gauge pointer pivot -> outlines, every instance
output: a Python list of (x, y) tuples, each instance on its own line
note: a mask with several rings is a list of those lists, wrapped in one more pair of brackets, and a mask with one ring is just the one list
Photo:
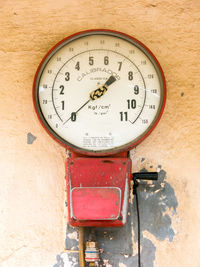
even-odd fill
[(103, 86), (98, 88), (98, 89), (95, 90), (90, 93), (90, 100), (92, 100), (92, 101), (97, 99), (104, 95), (107, 90), (108, 90), (108, 86), (112, 84), (115, 80), (116, 82), (116, 78), (114, 76), (110, 76), (109, 78)]
[[(100, 87), (90, 93), (90, 95), (89, 100), (88, 100), (75, 112), (74, 113), (76, 114), (85, 106), (91, 101), (93, 101), (99, 98), (105, 94), (108, 89), (108, 85), (109, 86), (116, 81), (116, 78), (114, 76), (110, 76), (103, 86)], [(71, 117), (63, 123), (64, 124), (68, 122), (71, 118)]]

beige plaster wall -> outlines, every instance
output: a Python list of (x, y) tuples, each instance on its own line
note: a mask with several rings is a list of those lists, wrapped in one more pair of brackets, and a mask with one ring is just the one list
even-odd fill
[[(200, 0), (153, 1), (147, 0), (102, 1), (76, 0), (37, 0), (33, 1), (17, 0), (0, 0), (0, 7), (0, 126), (0, 267), (34, 267), (39, 266), (46, 267), (53, 266), (57, 254), (64, 250), (66, 217), (66, 212), (64, 207), (65, 195), (64, 165), (65, 157), (65, 150), (56, 143), (46, 134), (36, 118), (32, 103), (32, 83), (36, 69), (41, 59), (52, 46), (65, 37), (76, 32), (92, 28), (106, 28), (121, 31), (133, 36), (141, 41), (154, 52), (163, 68), (166, 77), (168, 94), (165, 112), (159, 124), (153, 133), (132, 153), (134, 168), (135, 172), (145, 166), (148, 170), (150, 163), (157, 167), (160, 163), (167, 173), (167, 180), (174, 189), (178, 202), (177, 215), (172, 217), (172, 225), (177, 234), (171, 244), (168, 240), (162, 242), (151, 236), (156, 248), (156, 258), (153, 266), (160, 267), (176, 266), (186, 267), (190, 266), (199, 267), (200, 263), (199, 257), (200, 245), (199, 227), (200, 223), (200, 194), (199, 163), (200, 157), (199, 146), (200, 142), (199, 125), (200, 118), (199, 113), (200, 51)], [(27, 135), (29, 132), (38, 138), (31, 144), (27, 144)], [(142, 157), (147, 160), (141, 162)]]

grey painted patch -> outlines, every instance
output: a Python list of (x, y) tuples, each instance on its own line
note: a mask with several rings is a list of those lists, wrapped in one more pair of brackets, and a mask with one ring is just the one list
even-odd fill
[[(178, 205), (174, 190), (170, 185), (170, 184), (165, 181), (166, 176), (166, 172), (162, 169), (159, 173), (159, 181), (153, 181), (150, 187), (146, 181), (140, 181), (140, 185), (138, 188), (138, 194), (140, 211), (141, 227), (141, 232), (147, 231), (154, 235), (158, 240), (163, 240), (167, 238), (171, 243), (173, 239), (175, 234), (171, 226), (171, 219), (169, 215), (164, 213), (169, 209), (172, 210), (173, 214), (176, 214), (176, 209)], [(133, 223), (136, 224), (136, 222), (134, 219)], [(145, 169), (140, 171), (146, 171)]]
[(27, 135), (27, 144), (31, 144), (35, 141), (37, 137), (33, 135), (29, 132)]
[(67, 223), (66, 235), (65, 246), (66, 250), (76, 250), (80, 249), (78, 247), (78, 239), (70, 238), (70, 234), (74, 233), (75, 232), (76, 232), (78, 237), (78, 229), (77, 227), (73, 227), (68, 224), (70, 223)]
[(56, 256), (56, 258), (57, 262), (52, 266), (55, 267), (80, 267), (79, 262), (79, 253), (68, 252), (65, 252), (61, 253), (62, 254)]
[(141, 162), (145, 161), (145, 158), (143, 158), (142, 157)]
[[(109, 253), (107, 252), (102, 254), (102, 258), (106, 260), (108, 260), (109, 264), (113, 267), (119, 266), (119, 263), (123, 263), (125, 266), (130, 267), (138, 266), (138, 255), (133, 256), (131, 255), (125, 254), (119, 253), (121, 254), (115, 253)], [(156, 248), (152, 242), (152, 241), (146, 238), (142, 238), (141, 241), (142, 248), (141, 255), (141, 266), (144, 267), (154, 267), (154, 263), (155, 257)], [(106, 266), (106, 265), (101, 266), (103, 267)], [(132, 249), (132, 244), (131, 247)]]
[(71, 263), (71, 267), (80, 267), (79, 260), (79, 253), (68, 253), (69, 262)]
[[(154, 235), (159, 240), (163, 240), (167, 238), (171, 243), (175, 234), (171, 226), (171, 219), (169, 215), (164, 213), (168, 210), (166, 209), (171, 209), (175, 215), (178, 203), (173, 188), (165, 181), (166, 177), (166, 173), (163, 169), (159, 173), (159, 181), (153, 181), (151, 186), (145, 181), (140, 181), (140, 185), (138, 188), (138, 192), (141, 226), (141, 245), (142, 249), (141, 254), (142, 267), (153, 267), (155, 258), (156, 248), (152, 241), (144, 237), (143, 232), (147, 231)], [(113, 266), (118, 266), (119, 262), (124, 264), (128, 267), (137, 266), (138, 255), (132, 256), (132, 238), (131, 231), (133, 226), (135, 241), (137, 244), (137, 216), (135, 202), (134, 200), (132, 205), (130, 203), (128, 222), (123, 228), (107, 230), (107, 239), (104, 235), (102, 239), (102, 229), (97, 229), (97, 239), (99, 243), (99, 246), (103, 248), (104, 252), (102, 255), (103, 259), (109, 259), (109, 263)], [(142, 173), (147, 169), (141, 169)], [(112, 237), (111, 241), (108, 237)], [(157, 167), (161, 169), (161, 166)]]
[[(129, 206), (129, 211), (128, 222), (124, 227), (120, 228), (96, 228), (96, 232), (99, 248), (102, 248), (103, 250), (101, 257), (104, 260), (108, 260), (110, 265), (113, 267), (119, 266), (119, 263), (123, 263), (125, 266), (129, 267), (138, 266), (138, 255), (132, 255), (133, 245), (138, 246), (132, 243), (132, 227), (134, 231), (135, 239), (137, 239), (137, 222), (135, 202)], [(156, 248), (152, 242), (152, 241), (147, 239), (143, 237), (141, 232), (141, 248), (142, 246), (141, 255), (141, 259), (142, 267), (153, 267), (154, 265), (155, 256)]]
[(181, 95), (182, 98), (184, 96), (184, 92), (182, 92)]
[[(145, 181), (140, 181), (140, 185), (138, 188), (138, 194), (141, 225), (141, 257), (142, 267), (154, 267), (154, 263), (156, 252), (156, 248), (152, 241), (145, 237), (143, 233), (147, 231), (155, 236), (160, 241), (167, 239), (172, 243), (175, 233), (171, 225), (171, 218), (169, 214), (167, 214), (168, 209), (172, 211), (172, 215), (176, 214), (177, 205), (178, 205), (174, 190), (166, 180), (166, 172), (161, 170), (161, 165), (158, 165), (159, 173), (159, 177), (158, 181), (153, 181), (151, 185)], [(111, 266), (116, 267), (121, 263), (128, 267), (137, 266), (138, 255), (132, 255), (133, 249), (133, 245), (137, 247), (137, 216), (135, 202), (135, 198), (132, 204), (129, 205), (128, 218), (127, 224), (123, 227), (119, 228), (95, 228), (96, 235), (99, 246), (99, 248), (104, 252), (100, 254), (102, 260), (108, 260)], [(78, 250), (78, 240), (71, 239), (67, 236), (66, 241), (66, 248)], [(77, 229), (68, 225), (67, 228), (67, 234), (77, 231)], [(134, 232), (135, 244), (132, 244), (132, 228)], [(87, 237), (89, 233), (89, 229), (87, 227), (85, 235)], [(60, 267), (63, 265), (56, 265), (52, 267)], [(62, 264), (62, 261), (61, 261), (56, 264)], [(146, 169), (142, 169), (141, 171), (146, 171)], [(64, 267), (68, 267), (65, 264)]]
[(64, 262), (63, 258), (59, 255), (56, 256), (57, 263), (52, 266), (54, 267), (64, 267)]

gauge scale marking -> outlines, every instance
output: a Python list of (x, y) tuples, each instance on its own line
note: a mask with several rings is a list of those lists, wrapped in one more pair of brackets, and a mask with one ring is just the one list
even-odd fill
[(43, 60), (38, 69), (35, 78), (33, 89), (33, 95), (36, 111), (42, 124), (50, 135), (67, 148), (80, 153), (91, 155), (105, 155), (114, 154), (131, 148), (144, 139), (153, 129), (160, 118), (164, 108), (166, 91), (164, 75), (158, 62), (151, 52), (142, 44), (133, 38), (122, 33), (105, 30), (91, 30), (73, 35), (63, 40), (51, 50)]

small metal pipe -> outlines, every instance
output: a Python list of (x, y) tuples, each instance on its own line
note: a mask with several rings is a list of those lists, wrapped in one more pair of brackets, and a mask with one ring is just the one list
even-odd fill
[(79, 255), (80, 267), (85, 267), (86, 265), (85, 266), (85, 261), (84, 252), (85, 254), (84, 247), (84, 227), (79, 227)]

